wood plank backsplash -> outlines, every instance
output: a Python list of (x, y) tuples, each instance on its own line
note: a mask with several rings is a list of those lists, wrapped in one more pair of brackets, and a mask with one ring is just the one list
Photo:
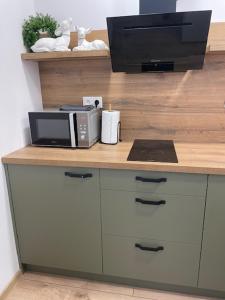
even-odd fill
[(204, 70), (190, 71), (183, 73), (159, 73), (137, 74), (112, 73), (110, 59), (58, 61), (54, 62), (39, 62), (43, 101), (44, 107), (55, 107), (65, 103), (72, 104), (82, 104), (82, 96), (103, 96), (104, 104), (106, 109), (111, 102), (113, 109), (121, 110), (122, 132), (122, 138), (127, 141), (136, 138), (167, 139), (173, 139), (177, 141), (210, 142), (225, 142), (225, 115), (224, 111), (225, 91), (225, 55), (207, 55)]

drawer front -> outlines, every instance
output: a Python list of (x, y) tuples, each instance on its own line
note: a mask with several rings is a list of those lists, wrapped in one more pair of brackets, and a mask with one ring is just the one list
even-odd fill
[[(107, 235), (103, 235), (103, 270), (104, 274), (148, 281), (196, 287), (197, 286), (198, 270), (200, 254), (200, 247), (190, 244), (150, 240), (146, 240), (135, 238), (129, 238)], [(160, 246), (164, 248), (164, 250), (156, 252), (144, 250), (146, 247), (155, 249)], [(134, 246), (143, 247), (142, 250)]]
[(206, 192), (207, 180), (207, 175), (184, 174), (168, 173), (155, 172), (135, 171), (111, 170), (100, 170), (101, 189), (105, 189), (120, 190), (132, 191), (158, 193), (172, 194), (187, 195), (200, 196), (205, 197)]
[(205, 199), (201, 197), (185, 196), (158, 194), (143, 193), (120, 191), (102, 190), (101, 194), (102, 208), (102, 220), (103, 232), (107, 234), (112, 234), (125, 236), (142, 237), (172, 241), (180, 241), (201, 244), (203, 221), (204, 213)]

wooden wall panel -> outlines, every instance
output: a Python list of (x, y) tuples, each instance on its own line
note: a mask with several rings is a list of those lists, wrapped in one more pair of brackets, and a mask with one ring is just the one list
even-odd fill
[(96, 95), (104, 97), (104, 105), (107, 109), (109, 102), (116, 109), (121, 110), (122, 120), (122, 136), (124, 140), (131, 140), (135, 138), (153, 138), (174, 139), (178, 141), (215, 142), (225, 142), (225, 116), (224, 112), (225, 90), (225, 55), (207, 55), (204, 70), (190, 71), (183, 73), (160, 73), (136, 74), (112, 73), (109, 59), (63, 61), (39, 63), (44, 107), (57, 107), (64, 103), (82, 104), (82, 96)]
[[(108, 34), (107, 30), (103, 29), (104, 30), (95, 30), (91, 32), (91, 33), (86, 36), (86, 39), (91, 42), (92, 41), (98, 39), (105, 41), (106, 44), (109, 44), (108, 35)], [(73, 49), (72, 48), (78, 45), (78, 39), (77, 32), (71, 32), (71, 38), (69, 48)]]

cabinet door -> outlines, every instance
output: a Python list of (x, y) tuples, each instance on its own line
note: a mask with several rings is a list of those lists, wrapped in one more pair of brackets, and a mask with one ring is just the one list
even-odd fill
[[(16, 166), (8, 166), (15, 222), (18, 238), (20, 257), (22, 263), (55, 268), (98, 273), (102, 272), (101, 253), (100, 203), (99, 188), (99, 170), (91, 169), (53, 167), (35, 166)], [(80, 174), (92, 174), (92, 176), (85, 179), (74, 177)]]
[(199, 285), (200, 288), (211, 289), (225, 291), (225, 176), (209, 176), (209, 180), (207, 198), (205, 221), (203, 240), (202, 255), (200, 268)]

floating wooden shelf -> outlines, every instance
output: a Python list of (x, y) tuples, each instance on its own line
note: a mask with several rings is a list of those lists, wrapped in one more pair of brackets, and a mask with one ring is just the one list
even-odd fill
[[(25, 53), (21, 54), (22, 59), (25, 60), (35, 61), (39, 62), (44, 61), (54, 61), (61, 60), (61, 61), (77, 59), (90, 59), (109, 58), (111, 53), (107, 50), (100, 50), (98, 51), (93, 51), (65, 52), (54, 52), (32, 53)], [(208, 45), (207, 50), (207, 54), (225, 54), (225, 44), (217, 44), (219, 45), (213, 44), (215, 45)]]
[[(35, 61), (39, 62), (44, 61), (55, 61), (59, 60), (61, 61), (78, 59), (94, 59), (109, 58), (111, 53), (107, 50), (99, 50), (97, 51), (93, 51), (65, 52), (54, 52), (32, 53), (25, 53), (21, 54), (22, 59), (25, 60)], [(207, 49), (207, 54), (225, 54), (225, 44), (220, 43), (222, 44), (208, 44)]]
[(212, 54), (225, 54), (225, 23), (223, 22), (219, 22), (217, 23), (213, 23), (211, 24), (209, 33), (208, 42), (209, 53)]
[(23, 60), (40, 61), (50, 61), (65, 60), (78, 59), (76, 58), (83, 59), (90, 59), (105, 58), (109, 58), (110, 54), (108, 50), (99, 50), (95, 51), (91, 51), (67, 52), (52, 52), (32, 53), (25, 53), (21, 54), (21, 56)]
[[(99, 51), (90, 51), (68, 52), (55, 52), (33, 53), (25, 53), (21, 55), (22, 59), (26, 60), (37, 61), (50, 61), (78, 59), (88, 59), (109, 58), (110, 54), (108, 50), (101, 50)], [(220, 23), (212, 23), (210, 27), (208, 42), (207, 50), (207, 54), (225, 54), (225, 21)], [(91, 34), (87, 36), (87, 40), (91, 41), (95, 39), (99, 39), (104, 40), (108, 45), (108, 37), (107, 30), (95, 30)], [(77, 33), (72, 31), (71, 36), (71, 40), (70, 49), (77, 45)]]
[(211, 44), (213, 45), (209, 45), (209, 48), (208, 53), (211, 54), (225, 54), (225, 44)]

